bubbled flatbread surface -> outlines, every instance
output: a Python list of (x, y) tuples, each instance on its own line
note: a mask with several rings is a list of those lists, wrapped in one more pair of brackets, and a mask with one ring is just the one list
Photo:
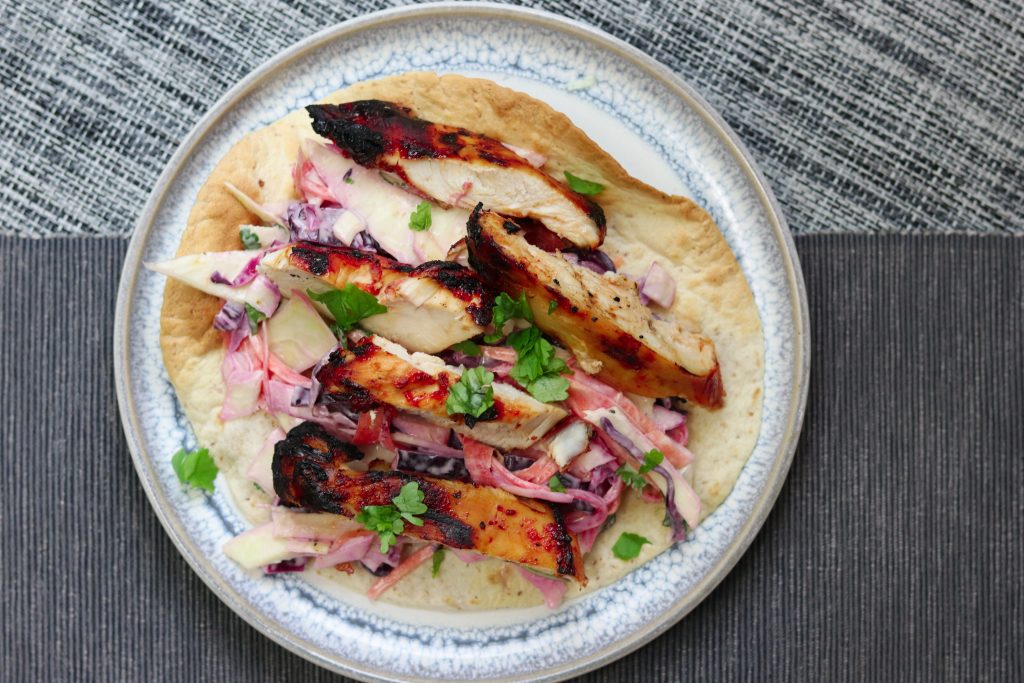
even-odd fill
[[(671, 314), (702, 331), (715, 342), (726, 393), (725, 406), (714, 412), (691, 406), (689, 418), (690, 445), (696, 457), (689, 475), (704, 504), (703, 515), (708, 515), (727, 497), (758, 438), (762, 412), (763, 342), (760, 321), (751, 291), (730, 248), (707, 212), (686, 198), (667, 195), (635, 179), (564, 116), (543, 102), (488, 81), (453, 75), (412, 73), (356, 84), (322, 100), (333, 103), (373, 98), (407, 105), (420, 118), (466, 128), (547, 156), (544, 171), (559, 179), (565, 170), (606, 186), (597, 198), (607, 216), (608, 232), (604, 247), (625, 273), (640, 277), (655, 258), (672, 273), (678, 288)], [(268, 415), (257, 415), (224, 423), (217, 416), (225, 391), (219, 368), (224, 353), (222, 334), (211, 328), (220, 300), (169, 279), (161, 315), (161, 346), (168, 374), (199, 441), (210, 449), (241, 511), (254, 523), (265, 521), (267, 512), (257, 505), (270, 500), (243, 477), (249, 459), (276, 424)], [(230, 181), (261, 204), (297, 198), (290, 173), (303, 138), (314, 138), (306, 112), (298, 111), (241, 139), (218, 164), (199, 192), (177, 254), (241, 249), (238, 225), (260, 222), (228, 193), (223, 184)], [(431, 578), (428, 562), (387, 592), (382, 599), (408, 606), (474, 609), (539, 605), (541, 595), (509, 564), (492, 560), (466, 565), (449, 553), (438, 578)], [(603, 533), (585, 563), (590, 582), (584, 593), (610, 583), (671, 545), (662, 504), (645, 503), (627, 492), (613, 528)], [(637, 560), (622, 563), (609, 550), (621, 531), (634, 531), (652, 540)], [(361, 593), (372, 579), (367, 572), (344, 573), (326, 569), (323, 574)]]

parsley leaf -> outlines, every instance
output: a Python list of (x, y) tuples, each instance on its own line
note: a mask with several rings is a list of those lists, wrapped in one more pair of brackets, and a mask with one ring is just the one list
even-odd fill
[(547, 312), (549, 316), (556, 310), (558, 306), (558, 302), (555, 300), (549, 300), (548, 308)]
[(555, 347), (544, 338), (536, 326), (513, 332), (508, 339), (508, 343), (517, 351), (517, 360), (509, 374), (533, 396), (544, 403), (568, 399), (569, 382), (562, 375), (571, 372), (566, 363), (555, 355)]
[(354, 181), (352, 177), (353, 168), (349, 168), (343, 176), (343, 182), (347, 184), (354, 184)]
[(432, 221), (431, 206), (429, 202), (423, 200), (412, 213), (409, 220), (409, 228), (414, 231), (426, 231), (431, 227)]
[(521, 292), (518, 299), (512, 299), (507, 293), (503, 292), (497, 296), (494, 304), (492, 322), (496, 332), (485, 335), (484, 341), (489, 344), (499, 341), (504, 336), (503, 329), (506, 322), (517, 317), (530, 322), (534, 320), (532, 312), (526, 299), (525, 293)]
[(252, 250), (259, 249), (261, 245), (260, 237), (247, 226), (241, 227), (239, 232), (241, 241), (245, 250)]
[(494, 406), (493, 393), (493, 386), (494, 374), (481, 367), (467, 369), (455, 384), (450, 387), (445, 406), (448, 415), (462, 414), (472, 418), (480, 418), (487, 411)]
[(267, 316), (261, 311), (257, 309), (248, 303), (244, 303), (245, 308), (249, 322), (251, 332), (255, 335), (260, 322), (266, 319)]
[(639, 470), (640, 474), (645, 474), (661, 464), (664, 459), (663, 453), (657, 449), (653, 449), (644, 455), (644, 461)]
[(466, 340), (452, 345), (451, 348), (468, 356), (474, 357), (482, 355), (482, 352), (479, 346), (474, 342), (470, 340)]
[(191, 485), (213, 493), (214, 489), (213, 482), (218, 472), (218, 468), (206, 448), (201, 448), (195, 451), (188, 452), (181, 449), (173, 455), (171, 461), (172, 467), (181, 483)]
[(643, 464), (639, 467), (639, 471), (635, 471), (627, 465), (621, 466), (616, 472), (621, 479), (628, 485), (640, 492), (645, 487), (647, 483), (643, 475), (651, 471), (662, 463), (664, 459), (663, 453), (657, 449), (653, 449), (645, 454)]
[(387, 312), (388, 308), (380, 304), (375, 296), (360, 289), (350, 282), (341, 290), (333, 289), (319, 294), (307, 288), (307, 295), (313, 300), (325, 305), (335, 319), (335, 324), (331, 327), (339, 337), (353, 327), (356, 323), (365, 318), (382, 313)]
[(645, 478), (627, 465), (623, 465), (615, 471), (625, 484), (633, 488), (638, 492), (641, 492), (647, 483)]
[(423, 526), (423, 520), (414, 516), (426, 512), (427, 508), (423, 503), (424, 494), (419, 489), (418, 482), (408, 482), (401, 489), (398, 495), (394, 497), (389, 505), (364, 506), (356, 516), (355, 520), (369, 530), (378, 533), (380, 540), (380, 553), (386, 553), (397, 540), (397, 535), (405, 530), (405, 520), (417, 526)]
[(393, 498), (393, 503), (403, 519), (416, 526), (423, 526), (423, 521), (414, 515), (421, 515), (427, 511), (427, 506), (423, 504), (424, 494), (420, 490), (417, 482), (408, 482), (401, 489), (398, 495)]
[(564, 174), (570, 189), (579, 194), (589, 196), (598, 194), (606, 188), (598, 183), (580, 178), (567, 171)]
[(433, 578), (437, 578), (442, 563), (445, 558), (444, 548), (439, 548), (432, 554), (432, 564), (431, 573)]
[(557, 474), (552, 476), (548, 483), (550, 490), (556, 492), (565, 492), (565, 487)]
[(612, 552), (619, 560), (631, 560), (636, 558), (639, 554), (643, 545), (652, 543), (647, 538), (630, 532), (623, 532), (612, 548)]
[(567, 400), (569, 383), (566, 378), (555, 375), (545, 375), (527, 385), (527, 389), (530, 394), (539, 401), (547, 403)]

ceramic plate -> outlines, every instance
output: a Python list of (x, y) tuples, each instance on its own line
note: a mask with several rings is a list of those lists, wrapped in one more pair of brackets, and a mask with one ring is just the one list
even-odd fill
[[(326, 667), (366, 680), (474, 679), (555, 680), (590, 670), (645, 644), (696, 606), (734, 565), (760, 527), (784, 480), (801, 424), (809, 366), (806, 304), (800, 272), (789, 234), (771, 194), (740, 142), (707, 104), (677, 76), (634, 49), (594, 29), (542, 12), (500, 6), (459, 4), (420, 5), (366, 16), (327, 29), (273, 59), (229, 91), (189, 135), (166, 168), (136, 227), (121, 280), (115, 334), (115, 366), (122, 419), (139, 477), (161, 522), (193, 569), (239, 615), (282, 645)], [(710, 211), (733, 249), (753, 290), (765, 332), (765, 392), (763, 421), (757, 445), (728, 499), (687, 539), (610, 586), (550, 611), (543, 608), (474, 613), (438, 613), (370, 603), (361, 595), (337, 595), (299, 575), (260, 577), (243, 572), (219, 551), (223, 543), (246, 527), (222, 490), (210, 497), (179, 485), (169, 463), (171, 452), (196, 445), (166, 376), (159, 351), (159, 317), (164, 279), (141, 268), (141, 263), (173, 256), (196, 193), (218, 160), (241, 136), (350, 83), (411, 70), (429, 70), (484, 76), (546, 101), (566, 114), (637, 177), (665, 191), (690, 196)]]

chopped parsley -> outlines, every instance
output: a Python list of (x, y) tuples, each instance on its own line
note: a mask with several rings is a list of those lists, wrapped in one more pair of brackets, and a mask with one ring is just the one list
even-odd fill
[(618, 559), (626, 561), (634, 559), (638, 556), (643, 545), (652, 543), (645, 537), (629, 532), (623, 532), (612, 548), (612, 552)]
[(470, 340), (466, 340), (452, 345), (451, 348), (467, 356), (475, 357), (483, 354), (479, 346), (474, 342)]
[(431, 572), (433, 579), (438, 576), (441, 565), (445, 557), (444, 548), (437, 548), (432, 555), (432, 563)]
[(560, 479), (557, 474), (552, 476), (548, 483), (549, 489), (554, 492), (565, 492), (566, 488)]
[(651, 471), (662, 463), (664, 456), (660, 450), (653, 449), (645, 454), (643, 464), (639, 467), (639, 471), (635, 471), (627, 465), (622, 465), (616, 472), (619, 477), (628, 485), (640, 492), (646, 486), (647, 482), (643, 475)]
[(494, 408), (493, 387), (494, 374), (481, 367), (465, 370), (457, 383), (450, 387), (445, 406), (447, 415), (462, 414), (467, 425), (472, 428), (479, 418), (488, 419), (487, 413)]
[(313, 300), (325, 305), (336, 321), (332, 327), (336, 335), (341, 336), (363, 319), (375, 315), (386, 312), (389, 308), (380, 304), (375, 296), (362, 290), (349, 282), (342, 290), (333, 289), (319, 294), (307, 288), (307, 295)]
[(343, 182), (347, 184), (354, 184), (354, 181), (352, 177), (353, 169), (349, 168), (343, 176)]
[(550, 299), (547, 312), (549, 316), (551, 314), (558, 308), (558, 302), (555, 300), (551, 300)]
[(388, 505), (364, 506), (354, 519), (370, 531), (378, 533), (380, 540), (380, 552), (385, 553), (395, 544), (398, 535), (404, 531), (406, 522), (419, 526), (423, 526), (423, 520), (415, 515), (426, 513), (427, 507), (423, 503), (424, 495), (416, 481), (406, 483)]
[(257, 330), (258, 326), (261, 321), (265, 320), (267, 316), (261, 311), (257, 309), (249, 303), (244, 304), (249, 323), (251, 332), (255, 334)]
[(497, 296), (493, 309), (492, 320), (495, 332), (484, 336), (484, 341), (489, 344), (499, 341), (504, 336), (503, 329), (506, 322), (515, 318), (519, 318), (530, 322), (534, 320), (532, 312), (526, 299), (525, 293), (521, 292), (518, 299), (512, 299), (507, 293), (503, 292)]
[(172, 466), (180, 482), (200, 488), (210, 492), (214, 491), (213, 482), (218, 472), (218, 468), (206, 448), (201, 448), (191, 452), (181, 449), (174, 454), (171, 459)]
[(409, 222), (409, 229), (419, 232), (428, 230), (432, 223), (431, 206), (429, 202), (423, 200), (412, 213)]
[(246, 250), (253, 250), (261, 248), (261, 241), (258, 235), (248, 226), (242, 226), (239, 232), (241, 242)]
[(531, 327), (509, 334), (508, 343), (517, 351), (517, 360), (509, 374), (535, 398), (543, 403), (568, 399), (569, 381), (560, 375), (571, 373), (566, 363), (555, 355), (555, 347), (544, 338), (537, 327)]
[(598, 194), (606, 188), (598, 183), (580, 178), (567, 171), (564, 173), (567, 183), (572, 190), (577, 193), (583, 195), (590, 196)]

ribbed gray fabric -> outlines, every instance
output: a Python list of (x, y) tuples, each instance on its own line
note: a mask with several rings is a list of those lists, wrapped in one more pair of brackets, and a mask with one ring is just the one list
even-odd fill
[[(718, 589), (684, 621), (640, 651), (582, 679), (596, 683), (711, 680), (1020, 680), (1024, 665), (1024, 599), (1020, 588), (1024, 559), (1024, 285), (1024, 240), (962, 237), (842, 237), (798, 239), (809, 292), (813, 345), (813, 375), (804, 434), (785, 488), (757, 541)], [(112, 376), (111, 336), (117, 280), (126, 242), (119, 240), (0, 240), (0, 395), (4, 476), (0, 480), (0, 560), (5, 585), (0, 593), (0, 681), (325, 681), (337, 679), (269, 641), (236, 617), (194, 576), (163, 533), (135, 476), (118, 421)]]
[[(749, 146), (777, 194), (795, 233), (942, 230), (1024, 232), (1024, 4), (1017, 0), (840, 2), (756, 0), (562, 0), (524, 3), (596, 25), (662, 61), (705, 95)], [(128, 234), (156, 178), (188, 130), (232, 84), (282, 49), (328, 26), (369, 11), (403, 3), (392, 0), (263, 0), (256, 2), (86, 0), (66, 3), (25, 0), (0, 6), (0, 235)]]

